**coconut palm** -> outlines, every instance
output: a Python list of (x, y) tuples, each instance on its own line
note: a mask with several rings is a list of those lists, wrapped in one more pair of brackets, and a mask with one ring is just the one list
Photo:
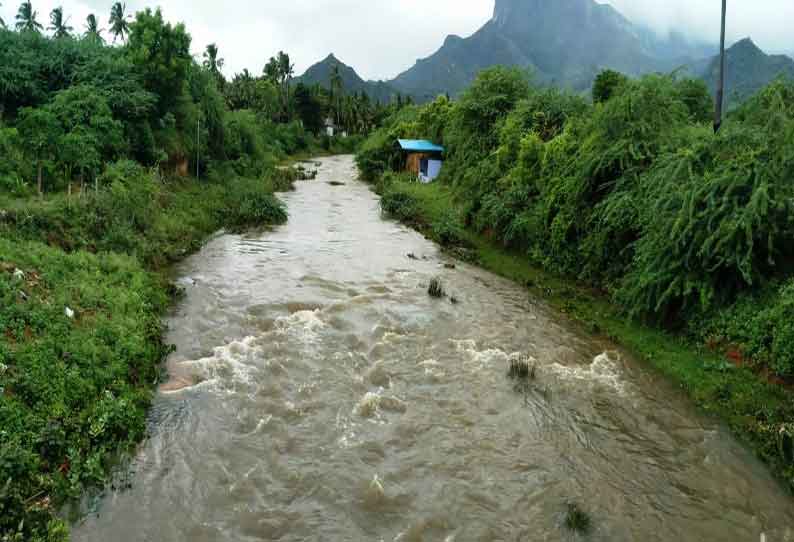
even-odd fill
[(204, 68), (208, 70), (216, 80), (219, 88), (223, 90), (226, 83), (221, 71), (224, 65), (224, 59), (219, 58), (219, 50), (217, 44), (212, 43), (207, 46), (203, 56), (204, 59), (203, 64)]
[(26, 1), (21, 4), (16, 15), (16, 30), (22, 32), (33, 32), (40, 33), (43, 27), (36, 19), (37, 17), (37, 12), (33, 10), (32, 5), (30, 1)]
[(110, 26), (109, 31), (114, 36), (113, 41), (115, 44), (116, 39), (120, 37), (122, 42), (126, 41), (126, 37), (129, 33), (129, 22), (130, 16), (125, 14), (126, 8), (126, 3), (117, 2), (112, 6), (109, 22)]
[(722, 0), (722, 7), (721, 32), (720, 55), (720, 70), (718, 84), (716, 94), (714, 133), (718, 132), (722, 123), (722, 116), (724, 97), (725, 73), (725, 44), (726, 22), (727, 0)]
[(218, 57), (219, 51), (218, 46), (214, 43), (207, 45), (207, 47), (203, 55), (204, 59), (203, 66), (215, 75), (219, 74), (224, 64), (224, 59)]
[(93, 14), (89, 14), (86, 19), (86, 31), (84, 35), (85, 39), (93, 42), (100, 43), (104, 43), (104, 39), (101, 34), (102, 34), (103, 30), (98, 27), (98, 22), (96, 16)]
[(341, 105), (341, 101), (343, 94), (343, 82), (338, 63), (333, 65), (330, 76), (330, 83), (331, 101), (335, 110), (335, 118), (337, 125), (340, 124)]
[(71, 26), (68, 26), (68, 19), (64, 20), (63, 7), (58, 7), (53, 9), (50, 15), (50, 19), (51, 25), (47, 28), (53, 32), (53, 38), (57, 39), (69, 37), (73, 29)]

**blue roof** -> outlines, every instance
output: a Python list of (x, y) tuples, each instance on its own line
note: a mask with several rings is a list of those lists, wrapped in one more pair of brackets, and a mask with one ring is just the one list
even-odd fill
[(425, 140), (415, 140), (399, 139), (398, 141), (401, 148), (406, 151), (415, 152), (444, 152), (444, 148), (442, 146), (436, 145), (429, 141)]

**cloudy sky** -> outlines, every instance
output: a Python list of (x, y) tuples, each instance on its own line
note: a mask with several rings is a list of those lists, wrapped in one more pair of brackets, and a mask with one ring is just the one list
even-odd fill
[[(494, 0), (229, 0), (222, 2), (210, 0), (128, 0), (129, 12), (148, 6), (161, 6), (167, 19), (185, 22), (193, 38), (193, 48), (198, 54), (208, 43), (217, 42), (226, 61), (225, 71), (230, 75), (245, 68), (258, 74), (269, 56), (282, 49), (290, 53), (299, 73), (332, 51), (341, 60), (351, 65), (365, 78), (388, 79), (413, 65), (416, 59), (434, 53), (447, 34), (469, 35), (478, 29), (492, 15)], [(712, 40), (717, 40), (720, 0), (604, 0), (613, 5), (633, 21), (648, 24), (662, 32), (672, 28), (682, 29), (691, 35)], [(794, 52), (794, 32), (790, 29), (794, 16), (794, 0), (729, 0), (729, 39), (734, 40), (750, 35), (763, 48), (770, 52)], [(63, 5), (72, 26), (82, 31), (86, 15), (95, 12), (105, 25), (112, 0), (32, 0), (40, 22), (45, 23), (51, 10), (58, 5)], [(13, 22), (19, 0), (1, 0), (0, 15), (8, 24)]]

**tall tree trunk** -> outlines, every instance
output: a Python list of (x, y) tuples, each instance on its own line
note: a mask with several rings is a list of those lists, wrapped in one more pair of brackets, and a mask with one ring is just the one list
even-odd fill
[(39, 196), (43, 196), (43, 178), (42, 165), (40, 161), (38, 165), (37, 178), (37, 184), (38, 192)]
[(714, 133), (718, 132), (722, 123), (724, 96), (725, 78), (725, 66), (726, 62), (725, 55), (726, 14), (727, 6), (727, 0), (722, 0), (721, 36), (720, 47), (720, 70), (718, 84), (716, 92), (715, 117), (714, 124)]

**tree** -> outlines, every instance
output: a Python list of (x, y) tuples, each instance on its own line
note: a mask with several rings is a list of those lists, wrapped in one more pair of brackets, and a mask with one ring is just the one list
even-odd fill
[(85, 175), (96, 173), (101, 163), (116, 161), (127, 147), (123, 137), (123, 125), (118, 121), (113, 119), (111, 110), (107, 100), (98, 88), (87, 85), (75, 85), (57, 93), (52, 101), (46, 108), (52, 113), (59, 123), (58, 152), (58, 164), (62, 169), (64, 179), (70, 186), (75, 172), (78, 176), (81, 186), (85, 186)]
[(55, 152), (61, 132), (57, 118), (47, 108), (24, 108), (20, 112), (17, 128), (23, 143), (24, 151), (36, 165), (37, 173), (37, 187), (39, 195), (43, 194), (43, 172), (44, 166), (50, 163)]
[(323, 126), (323, 105), (307, 86), (300, 82), (295, 88), (294, 93), (295, 110), (303, 125), (306, 130), (315, 134), (319, 133)]
[(50, 19), (51, 25), (47, 28), (53, 32), (53, 38), (58, 39), (69, 37), (74, 28), (68, 25), (68, 19), (64, 21), (63, 7), (58, 7), (53, 9), (50, 15)]
[(617, 94), (622, 86), (629, 81), (627, 77), (621, 73), (616, 71), (607, 69), (598, 74), (594, 82), (592, 90), (593, 103), (604, 103)]
[[(6, 24), (2, 18), (1, 16), (0, 18), (0, 28), (6, 29)], [(2, 6), (2, 3), (0, 3), (0, 6)]]
[(726, 20), (727, 0), (722, 0), (722, 7), (721, 30), (720, 53), (720, 71), (716, 94), (714, 129), (715, 134), (719, 131), (722, 123), (722, 116), (724, 100), (725, 74), (725, 62), (726, 64), (725, 49)]
[(337, 125), (341, 124), (341, 109), (342, 99), (344, 92), (344, 85), (338, 63), (335, 63), (331, 70), (330, 79), (330, 97), (335, 115), (335, 120)]
[(225, 63), (224, 59), (218, 57), (219, 53), (218, 46), (214, 43), (212, 43), (207, 46), (203, 56), (204, 60), (203, 65), (213, 76), (217, 82), (219, 89), (223, 90), (225, 84), (225, 80), (221, 71)]
[(97, 135), (90, 130), (79, 127), (74, 130), (63, 134), (58, 139), (58, 160), (63, 170), (64, 179), (69, 183), (69, 190), (71, 194), (71, 184), (74, 174), (77, 173), (82, 193), (85, 187), (86, 174), (95, 175), (99, 170), (102, 161), (100, 155)]
[(160, 9), (153, 11), (148, 8), (137, 13), (135, 21), (130, 25), (130, 32), (128, 40), (128, 56), (143, 76), (144, 86), (158, 97), (158, 111), (161, 117), (172, 110), (184, 92), (184, 86), (188, 71), (193, 61), (190, 51), (191, 38), (181, 23), (174, 26), (165, 22)]
[(276, 84), (279, 89), (279, 94), (281, 99), (282, 115), (282, 120), (288, 120), (290, 116), (289, 105), (289, 92), (290, 82), (294, 74), (294, 65), (291, 63), (289, 55), (280, 50), (277, 57), (272, 57), (266, 65), (264, 69), (264, 74), (266, 78)]
[(113, 43), (115, 43), (117, 38), (121, 38), (122, 42), (126, 42), (126, 37), (130, 34), (129, 16), (125, 14), (126, 8), (126, 3), (116, 2), (112, 7), (109, 22), (110, 26), (109, 30), (113, 37)]
[(43, 26), (37, 21), (37, 12), (33, 10), (32, 5), (30, 1), (25, 1), (20, 6), (16, 18), (16, 30), (22, 32), (32, 32), (39, 33), (43, 30)]
[(98, 43), (104, 43), (104, 39), (101, 35), (103, 30), (98, 27), (98, 22), (96, 16), (93, 14), (89, 14), (86, 19), (86, 31), (84, 35), (85, 39), (91, 42)]

